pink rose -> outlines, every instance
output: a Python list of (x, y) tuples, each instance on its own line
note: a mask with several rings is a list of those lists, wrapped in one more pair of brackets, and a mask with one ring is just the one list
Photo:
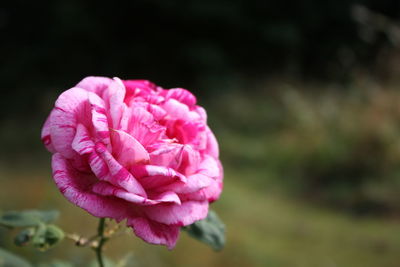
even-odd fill
[(42, 139), (47, 149), (53, 153), (52, 160), (53, 177), (61, 193), (71, 202), (84, 209), (94, 216), (112, 218), (119, 221), (126, 219), (128, 226), (132, 227), (136, 235), (148, 243), (165, 245), (170, 249), (174, 247), (178, 238), (180, 227), (191, 224), (206, 217), (209, 204), (219, 198), (222, 188), (223, 171), (220, 161), (217, 141), (207, 125), (206, 111), (196, 104), (196, 98), (189, 91), (179, 88), (166, 90), (148, 81), (111, 79), (103, 77), (87, 77), (75, 86), (60, 95), (42, 130)]

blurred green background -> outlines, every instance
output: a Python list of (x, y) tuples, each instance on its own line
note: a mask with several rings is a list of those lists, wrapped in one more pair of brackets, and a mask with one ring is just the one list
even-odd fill
[[(119, 237), (109, 242), (106, 253), (111, 259), (117, 259), (132, 251), (135, 266), (319, 266), (381, 267), (400, 266), (400, 2), (395, 0), (367, 1), (328, 1), (306, 0), (299, 1), (211, 0), (150, 0), (109, 2), (89, 1), (15, 1), (0, 2), (0, 87), (2, 93), (0, 99), (0, 210), (40, 208), (59, 209), (62, 213), (58, 223), (67, 231), (89, 235), (95, 232), (96, 219), (67, 202), (58, 191), (51, 179), (50, 156), (40, 142), (40, 130), (58, 95), (88, 75), (117, 76), (123, 79), (149, 79), (166, 88), (183, 87), (193, 91), (208, 112), (209, 122), (219, 141), (225, 173), (225, 187), (221, 199), (213, 205), (227, 226), (227, 245), (223, 251), (217, 253), (183, 234), (174, 251), (146, 244), (132, 235)], [(0, 245), (37, 263), (59, 258), (83, 267), (95, 254), (88, 249), (77, 248), (69, 240), (45, 253), (14, 247), (11, 233), (0, 228)]]

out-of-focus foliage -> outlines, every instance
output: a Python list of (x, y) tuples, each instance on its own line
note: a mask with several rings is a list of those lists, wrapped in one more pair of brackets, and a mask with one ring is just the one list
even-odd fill
[(64, 232), (60, 228), (53, 224), (47, 224), (52, 222), (58, 218), (59, 212), (56, 210), (43, 211), (39, 210), (26, 210), (24, 211), (8, 211), (1, 214), (0, 219), (0, 225), (9, 228), (24, 228), (15, 236), (14, 241), (15, 245), (20, 246), (25, 246), (31, 243), (37, 250), (46, 251), (64, 239)]
[(37, 210), (28, 210), (24, 211), (10, 211), (4, 212), (0, 214), (0, 225), (8, 227), (23, 227), (36, 226), (43, 222), (47, 223), (55, 221), (59, 216), (59, 212), (56, 210), (43, 211)]
[(224, 247), (225, 243), (225, 226), (221, 220), (218, 216), (217, 213), (210, 209), (206, 218), (202, 220), (196, 222), (182, 229), (188, 232), (189, 235), (210, 246), (215, 250), (220, 250)]
[(32, 265), (24, 259), (8, 251), (1, 248), (0, 249), (0, 266), (15, 267), (31, 267)]
[(391, 213), (400, 211), (400, 198), (398, 193), (400, 189), (400, 93), (392, 88), (384, 89), (374, 83), (361, 82), (345, 90), (332, 86), (323, 88), (312, 84), (305, 90), (299, 91), (301, 85), (275, 84), (267, 86), (274, 88), (276, 93), (272, 99), (270, 94), (245, 94), (238, 92), (223, 97), (225, 101), (217, 101), (223, 113), (215, 124), (225, 129), (221, 138), (226, 159), (236, 168), (259, 170), (254, 177), (245, 177), (259, 184), (271, 185), (271, 182), (315, 203), (326, 203), (358, 213)]

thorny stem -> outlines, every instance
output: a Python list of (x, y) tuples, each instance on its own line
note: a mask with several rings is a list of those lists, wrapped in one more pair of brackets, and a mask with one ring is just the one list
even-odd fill
[[(66, 238), (70, 239), (70, 240), (74, 241), (75, 245), (79, 247), (86, 247), (88, 246), (94, 249), (98, 246), (98, 239), (100, 238), (99, 234), (95, 233), (97, 234), (88, 238), (81, 236), (75, 233), (66, 233)], [(104, 230), (103, 235), (107, 240), (111, 238), (111, 237), (120, 236), (118, 235), (125, 233), (121, 231), (121, 226), (122, 225), (118, 224), (113, 227), (107, 230), (107, 229)]]
[(100, 267), (104, 267), (104, 261), (102, 256), (103, 248), (104, 244), (112, 237), (117, 236), (126, 232), (127, 231), (121, 231), (121, 225), (118, 224), (113, 227), (109, 229), (106, 229), (105, 218), (101, 218), (98, 225), (97, 234), (91, 237), (87, 238), (74, 233), (66, 233), (66, 237), (71, 240), (74, 241), (76, 246), (81, 247), (91, 247), (95, 251), (97, 260)]
[(96, 240), (98, 237), (97, 235), (87, 238), (80, 236), (77, 234), (66, 233), (66, 238), (67, 238), (75, 242), (75, 245), (79, 247), (87, 247), (85, 246), (95, 247), (96, 245)]
[(100, 267), (104, 267), (104, 263), (102, 253), (103, 246), (107, 240), (108, 238), (104, 236), (105, 224), (105, 218), (100, 218), (99, 224), (98, 227), (98, 234), (99, 240), (98, 244), (94, 249), (96, 253), (97, 259), (99, 266)]
[(114, 236), (118, 233), (121, 227), (121, 225), (120, 224), (116, 224), (115, 226), (105, 231), (104, 235), (109, 239)]

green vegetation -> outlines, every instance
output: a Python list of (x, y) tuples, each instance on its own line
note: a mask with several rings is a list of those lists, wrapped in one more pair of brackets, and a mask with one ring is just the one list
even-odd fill
[(393, 215), (400, 210), (400, 162), (400, 93), (391, 87), (382, 88), (370, 82), (359, 82), (346, 88), (330, 86), (305, 85), (276, 83), (266, 86), (270, 90), (247, 93), (242, 91), (234, 92), (221, 96), (211, 107), (216, 107), (212, 123), (216, 128), (221, 145), (224, 162), (236, 170), (246, 173), (245, 180), (259, 187), (279, 189), (297, 198), (306, 199), (313, 203), (324, 204), (354, 213), (364, 215), (378, 214)]

